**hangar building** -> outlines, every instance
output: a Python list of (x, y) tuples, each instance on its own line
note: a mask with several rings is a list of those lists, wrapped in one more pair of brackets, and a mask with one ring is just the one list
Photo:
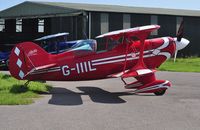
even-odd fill
[(40, 37), (46, 35), (53, 34), (61, 32), (69, 32), (70, 34), (68, 38), (69, 40), (73, 40), (87, 38), (94, 38), (98, 35), (111, 31), (133, 27), (146, 25), (153, 24), (157, 24), (162, 26), (157, 32), (152, 33), (150, 37), (155, 37), (170, 36), (175, 37), (178, 29), (182, 20), (184, 20), (184, 37), (190, 40), (191, 44), (185, 49), (180, 51), (179, 55), (186, 56), (200, 56), (200, 43), (198, 43), (199, 39), (200, 31), (200, 11), (194, 10), (188, 10), (156, 8), (132, 7), (112, 5), (83, 4), (79, 3), (71, 3), (49, 2), (35, 2), (27, 1), (12, 7), (4, 10), (0, 12), (0, 50), (4, 49), (12, 48), (8, 45), (12, 45), (22, 41), (32, 40)]

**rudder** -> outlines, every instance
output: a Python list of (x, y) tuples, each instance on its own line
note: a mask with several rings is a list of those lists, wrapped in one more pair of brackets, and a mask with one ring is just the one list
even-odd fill
[(9, 60), (9, 69), (12, 76), (16, 78), (21, 80), (26, 79), (26, 76), (31, 72), (35, 70), (39, 67), (41, 68), (42, 66), (51, 64), (52, 62), (52, 58), (51, 54), (48, 53), (39, 46), (35, 44), (32, 42), (24, 42), (19, 44), (18, 44), (12, 49)]

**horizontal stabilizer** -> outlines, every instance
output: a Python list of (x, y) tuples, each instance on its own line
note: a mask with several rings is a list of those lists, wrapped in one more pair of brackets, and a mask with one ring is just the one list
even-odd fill
[(35, 70), (38, 70), (50, 68), (56, 66), (56, 63), (51, 63), (53, 64), (49, 64), (41, 66), (35, 67)]
[(53, 64), (42, 65), (44, 66), (39, 66), (34, 68), (25, 75), (33, 74), (36, 74), (41, 71), (47, 71), (53, 67), (57, 66), (56, 65), (56, 63), (51, 63)]

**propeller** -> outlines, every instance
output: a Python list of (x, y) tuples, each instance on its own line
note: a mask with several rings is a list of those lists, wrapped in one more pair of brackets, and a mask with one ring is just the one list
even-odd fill
[(182, 21), (180, 25), (179, 29), (177, 33), (177, 41), (179, 41), (180, 42), (183, 36), (184, 28), (183, 23), (184, 25), (184, 21)]
[(190, 41), (184, 38), (183, 39), (184, 28), (183, 24), (185, 23), (182, 21), (180, 25), (179, 29), (176, 36), (178, 37), (174, 38), (174, 40), (176, 44), (176, 49), (174, 57), (174, 61), (175, 63), (176, 59), (178, 51), (184, 48), (188, 45)]

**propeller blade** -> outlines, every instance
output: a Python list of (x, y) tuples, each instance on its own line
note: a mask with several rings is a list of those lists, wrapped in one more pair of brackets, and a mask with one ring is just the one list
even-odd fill
[(184, 21), (182, 21), (180, 25), (179, 29), (177, 33), (177, 41), (179, 41), (180, 42), (183, 36), (184, 28), (183, 23), (184, 25)]
[(175, 63), (178, 51), (177, 49), (175, 52), (174, 59), (174, 63)]
[(177, 57), (178, 50), (180, 50), (186, 47), (190, 42), (190, 41), (184, 38), (183, 39), (184, 27), (184, 21), (182, 20), (180, 25), (176, 36), (178, 37), (174, 38), (175, 44), (176, 44), (176, 48), (174, 56), (174, 63), (176, 61), (176, 57)]

